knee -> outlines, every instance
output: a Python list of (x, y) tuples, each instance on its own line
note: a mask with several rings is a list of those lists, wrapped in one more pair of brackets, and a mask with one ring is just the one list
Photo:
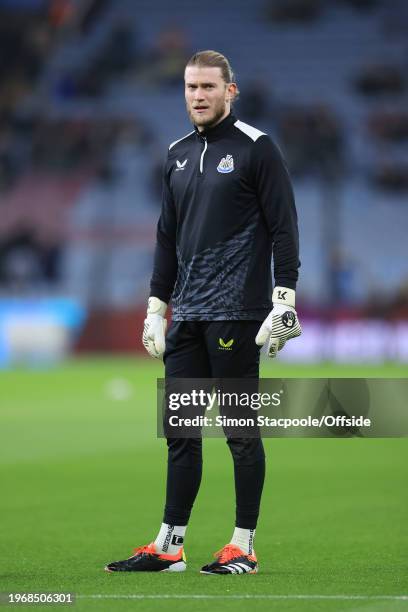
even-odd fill
[(261, 438), (228, 438), (227, 443), (231, 452), (235, 465), (252, 465), (257, 462), (265, 460), (265, 456), (263, 444)]
[(202, 442), (201, 438), (167, 438), (168, 454), (168, 460), (174, 464), (186, 467), (199, 463), (202, 463)]

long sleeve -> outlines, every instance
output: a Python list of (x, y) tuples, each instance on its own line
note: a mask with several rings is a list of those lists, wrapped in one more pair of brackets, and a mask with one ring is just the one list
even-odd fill
[(288, 172), (281, 154), (279, 150), (267, 135), (259, 137), (253, 146), (252, 157), (252, 174), (257, 194), (273, 244), (274, 277), (276, 285), (295, 289), (298, 276), (298, 269), (300, 265), (299, 256), (299, 245), (297, 216), (293, 192)]
[(167, 169), (167, 163), (166, 166), (163, 181), (163, 192), (161, 213), (157, 227), (157, 233), (153, 271), (150, 286), (150, 296), (155, 296), (168, 304), (171, 297), (176, 279), (178, 266), (177, 262), (176, 245), (177, 220), (175, 206), (168, 182)]

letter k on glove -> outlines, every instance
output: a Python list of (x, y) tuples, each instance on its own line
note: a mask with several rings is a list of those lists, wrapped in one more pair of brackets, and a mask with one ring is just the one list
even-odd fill
[(266, 344), (267, 355), (272, 358), (276, 357), (278, 351), (282, 349), (287, 340), (301, 335), (302, 332), (295, 308), (295, 291), (291, 289), (282, 287), (275, 287), (272, 295), (273, 309), (262, 324), (256, 337), (255, 341), (258, 346), (262, 346)]

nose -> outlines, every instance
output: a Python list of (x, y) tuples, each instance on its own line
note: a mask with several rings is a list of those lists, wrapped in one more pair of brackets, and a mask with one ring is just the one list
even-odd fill
[(194, 100), (199, 101), (203, 100), (204, 98), (203, 90), (200, 88), (198, 86), (194, 93)]

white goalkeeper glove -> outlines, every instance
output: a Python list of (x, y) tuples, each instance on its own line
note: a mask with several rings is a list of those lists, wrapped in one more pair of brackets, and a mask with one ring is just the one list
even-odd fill
[(258, 346), (262, 346), (266, 344), (266, 351), (268, 356), (272, 358), (276, 357), (278, 351), (282, 349), (287, 340), (301, 335), (302, 332), (295, 308), (295, 291), (291, 289), (283, 287), (275, 287), (272, 295), (273, 309), (269, 314), (262, 324), (256, 337), (255, 341)]
[(147, 315), (144, 321), (144, 328), (142, 338), (143, 345), (151, 356), (157, 358), (161, 358), (165, 350), (165, 334), (167, 323), (165, 316), (167, 305), (166, 303), (155, 297), (150, 297), (148, 301)]

